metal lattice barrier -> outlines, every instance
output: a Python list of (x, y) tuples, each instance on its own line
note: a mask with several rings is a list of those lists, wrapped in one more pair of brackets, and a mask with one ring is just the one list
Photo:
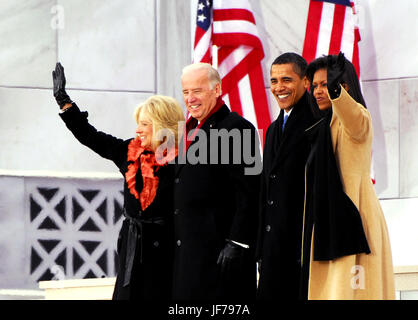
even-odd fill
[(32, 282), (51, 280), (78, 279), (109, 277), (115, 276), (117, 271), (116, 252), (117, 237), (122, 223), (122, 209), (123, 197), (120, 181), (103, 180), (61, 179), (27, 179), (25, 192), (27, 207), (25, 229), (27, 235), (26, 252), (30, 259), (29, 274)]

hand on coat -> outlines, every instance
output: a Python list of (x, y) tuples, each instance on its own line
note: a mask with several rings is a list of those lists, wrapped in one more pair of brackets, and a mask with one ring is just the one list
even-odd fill
[(221, 274), (226, 275), (233, 271), (236, 267), (241, 265), (244, 255), (246, 249), (228, 240), (227, 244), (221, 252), (216, 263), (221, 266)]
[(68, 95), (65, 90), (66, 81), (64, 71), (64, 69), (60, 63), (58, 62), (56, 65), (55, 71), (52, 72), (53, 82), (53, 93), (58, 105), (59, 105), (61, 110), (66, 104), (70, 104), (73, 102), (72, 101)]
[(336, 58), (328, 56), (327, 61), (327, 85), (329, 94), (332, 99), (338, 98), (340, 94), (341, 90), (340, 84), (342, 83), (342, 78), (345, 71), (345, 59), (344, 55), (341, 51)]

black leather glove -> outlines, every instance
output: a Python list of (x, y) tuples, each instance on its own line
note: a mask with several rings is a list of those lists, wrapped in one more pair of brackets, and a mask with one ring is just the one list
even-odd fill
[(68, 95), (65, 90), (66, 80), (65, 78), (64, 69), (60, 63), (58, 62), (56, 65), (55, 71), (52, 71), (53, 83), (53, 93), (58, 105), (60, 106), (60, 109), (62, 109), (64, 105), (68, 103), (72, 103), (72, 101)]
[(341, 51), (337, 57), (333, 56), (328, 56), (327, 61), (327, 86), (329, 94), (332, 99), (338, 98), (341, 92), (341, 86), (340, 86), (343, 75), (345, 71), (345, 59), (344, 55)]
[(218, 265), (221, 265), (221, 273), (225, 275), (234, 270), (236, 266), (240, 266), (243, 259), (244, 255), (246, 249), (236, 244), (229, 240), (227, 240), (227, 243), (220, 253), (217, 262)]

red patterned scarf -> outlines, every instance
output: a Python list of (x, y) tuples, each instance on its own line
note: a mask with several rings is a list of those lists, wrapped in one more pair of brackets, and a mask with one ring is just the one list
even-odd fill
[[(159, 181), (159, 178), (155, 176), (155, 172), (162, 166), (166, 164), (177, 156), (177, 149), (167, 155), (167, 153), (164, 154), (165, 156), (157, 161), (154, 153), (144, 153), (145, 149), (141, 145), (141, 141), (138, 139), (134, 139), (129, 143), (127, 156), (127, 160), (132, 162), (134, 162), (128, 165), (128, 169), (125, 175), (126, 182), (131, 194), (135, 196), (140, 202), (142, 210), (145, 210), (153, 201), (156, 195)], [(139, 195), (135, 187), (136, 183), (136, 175), (140, 165), (143, 182), (143, 187), (141, 192)]]

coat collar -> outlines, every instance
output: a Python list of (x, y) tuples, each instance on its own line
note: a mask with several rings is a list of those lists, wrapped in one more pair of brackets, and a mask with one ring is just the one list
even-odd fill
[[(323, 120), (317, 123), (318, 125), (311, 127), (314, 132), (316, 128), (315, 140), (308, 159), (306, 166), (308, 173), (308, 183), (313, 193), (306, 198), (313, 221), (307, 229), (311, 229), (313, 223), (315, 226), (315, 231), (313, 239), (313, 259), (317, 261), (328, 260), (332, 260), (342, 256), (363, 253), (370, 253), (370, 249), (367, 242), (360, 215), (357, 208), (345, 193), (334, 151), (334, 146), (330, 127), (334, 114), (326, 113)], [(306, 239), (305, 243), (311, 242), (309, 233)], [(311, 250), (311, 248), (306, 248), (306, 252)], [(334, 125), (338, 130), (338, 125)], [(338, 121), (333, 123), (338, 124)]]

